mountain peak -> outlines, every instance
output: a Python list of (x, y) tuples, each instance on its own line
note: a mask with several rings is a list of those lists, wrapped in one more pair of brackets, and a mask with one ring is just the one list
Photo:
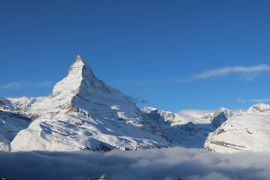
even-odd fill
[(79, 91), (83, 80), (87, 81), (91, 81), (96, 78), (95, 77), (92, 70), (91, 66), (84, 61), (81, 57), (80, 55), (77, 55), (75, 59), (75, 62), (71, 65), (69, 69), (68, 74), (65, 78), (56, 84), (53, 90), (53, 95), (66, 94), (70, 94), (74, 95), (75, 94)]
[(86, 63), (82, 57), (78, 54), (77, 55), (74, 60), (75, 60), (74, 63), (75, 65), (77, 63), (86, 64)]
[(78, 54), (77, 55), (75, 59), (78, 60), (82, 60), (81, 56)]
[[(113, 112), (110, 111), (113, 109), (116, 109), (129, 112), (129, 111), (136, 112), (138, 111), (136, 104), (127, 96), (109, 86), (104, 82), (96, 77), (93, 72), (90, 65), (89, 65), (84, 61), (80, 58), (77, 57), (75, 62), (71, 66), (67, 76), (56, 84), (53, 89), (52, 93), (49, 97), (49, 99), (47, 103), (42, 102), (42, 104), (48, 104), (48, 109), (54, 111), (57, 109), (64, 109), (68, 110), (72, 107), (74, 107), (85, 110), (84, 111), (97, 113), (96, 110), (102, 108), (102, 112), (103, 116), (111, 117), (111, 113), (115, 116), (118, 116), (116, 110)], [(47, 99), (44, 100), (47, 101)]]
[(258, 103), (260, 104), (255, 104), (249, 108), (248, 112), (270, 112), (270, 104)]
[(71, 75), (77, 74), (82, 75), (83, 73), (83, 71), (87, 71), (88, 74), (93, 74), (92, 68), (90, 64), (89, 64), (78, 54), (75, 59), (75, 61), (70, 67), (68, 74), (68, 76)]

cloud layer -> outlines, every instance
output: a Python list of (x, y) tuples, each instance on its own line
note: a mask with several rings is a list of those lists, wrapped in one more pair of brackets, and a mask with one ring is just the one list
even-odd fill
[(157, 150), (133, 151), (127, 152), (119, 151), (115, 151), (107, 153), (83, 152), (75, 152), (71, 153), (63, 152), (23, 152), (9, 153), (5, 152), (0, 153), (0, 176), (11, 179), (63, 179), (67, 180), (86, 179), (96, 179), (104, 174), (113, 180), (134, 180), (143, 179), (152, 180), (161, 179), (172, 180), (181, 179), (186, 180), (205, 179), (209, 180), (214, 179), (224, 180), (231, 179), (269, 179), (270, 175), (270, 163), (268, 159), (270, 153), (256, 153), (223, 154), (218, 154), (207, 152), (204, 150), (200, 150), (177, 148), (170, 148), (168, 149)]
[(270, 98), (257, 98), (253, 99), (237, 99), (237, 102), (242, 104), (249, 103), (269, 103), (270, 102)]
[(51, 87), (53, 86), (53, 82), (49, 81), (44, 81), (42, 82), (35, 83), (23, 82), (12, 82), (4, 84), (0, 84), (0, 90), (4, 90), (19, 89), (33, 87), (37, 87), (42, 88), (47, 87)]
[[(179, 82), (184, 82), (196, 80), (205, 79), (222, 76), (229, 74), (247, 74), (251, 75), (257, 73), (259, 73), (270, 72), (270, 65), (262, 64), (261, 65), (251, 66), (250, 67), (244, 66), (239, 66), (225, 67), (211, 70), (202, 72), (197, 74), (192, 75), (190, 78), (180, 80)], [(250, 77), (251, 76), (247, 77), (250, 78)]]

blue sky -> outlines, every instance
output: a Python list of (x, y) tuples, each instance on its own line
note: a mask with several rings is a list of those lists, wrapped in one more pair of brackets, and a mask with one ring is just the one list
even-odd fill
[(75, 1), (41, 1), (27, 0), (23, 1), (5, 0), (0, 3), (0, 60), (1, 64), (0, 79), (0, 96), (36, 96), (49, 94), (53, 84), (63, 78), (74, 58), (78, 53), (91, 64), (97, 76), (112, 86), (135, 98), (141, 106), (153, 106), (174, 111), (181, 109), (212, 109), (220, 107), (237, 108), (245, 108), (255, 102), (268, 102), (270, 97), (270, 59), (270, 34), (270, 1), (241, 1), (221, 0), (217, 1), (185, 0), (140, 0), (132, 1), (126, 0), (120, 1), (103, 0)]

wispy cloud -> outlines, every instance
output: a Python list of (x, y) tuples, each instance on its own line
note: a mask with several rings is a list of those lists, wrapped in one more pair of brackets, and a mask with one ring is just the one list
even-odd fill
[(25, 87), (25, 84), (21, 82), (9, 82), (11, 83), (2, 84), (0, 85), (0, 89), (4, 90), (7, 89), (19, 89), (23, 87), (24, 85)]
[(242, 99), (237, 99), (237, 102), (241, 104), (245, 104), (247, 101), (248, 100)]
[(31, 85), (35, 85), (42, 88), (44, 87), (44, 88), (48, 87), (52, 87), (55, 83), (51, 81), (44, 81), (39, 83), (33, 84)]
[(250, 102), (257, 103), (265, 103), (270, 101), (270, 99), (268, 98), (265, 98), (261, 99), (251, 99)]
[(252, 99), (237, 99), (237, 102), (242, 104), (251, 103), (266, 103), (270, 102), (270, 98), (256, 98)]
[[(249, 66), (238, 66), (224, 67), (216, 69), (206, 71), (196, 74), (192, 75), (188, 78), (184, 79), (181, 79), (177, 82), (186, 82), (196, 80), (206, 79), (214, 77), (218, 77), (223, 76), (229, 74), (242, 74), (240, 75), (246, 74), (253, 75), (257, 73), (259, 73), (270, 72), (270, 65), (262, 64), (261, 65)], [(254, 76), (250, 76), (246, 78), (249, 79), (250, 79), (250, 77), (254, 78)]]
[(139, 103), (137, 104), (144, 105), (149, 104), (149, 101), (139, 97), (135, 98), (133, 98), (134, 102)]
[(50, 81), (43, 81), (41, 82), (34, 83), (24, 82), (11, 82), (4, 84), (0, 84), (0, 90), (10, 90), (26, 88), (33, 87), (44, 88), (48, 87), (52, 87), (54, 83)]

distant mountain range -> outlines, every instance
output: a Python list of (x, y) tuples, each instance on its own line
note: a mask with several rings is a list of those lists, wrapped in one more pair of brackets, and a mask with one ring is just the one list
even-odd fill
[(114, 89), (96, 77), (90, 65), (85, 62), (80, 56), (77, 56), (66, 77), (55, 85), (50, 96), (42, 97), (0, 98), (0, 151), (31, 151), (35, 150), (56, 151), (77, 151), (81, 150), (100, 151), (109, 151), (114, 149), (129, 150), (156, 148), (173, 147), (178, 146), (190, 148), (205, 148), (210, 151), (217, 152), (236, 152), (246, 150), (258, 152), (270, 151), (270, 105), (264, 104), (257, 104), (246, 110), (230, 110), (225, 108), (221, 108), (215, 111), (191, 110), (183, 110), (177, 113), (165, 111), (155, 108), (147, 107), (139, 109), (130, 97)]

